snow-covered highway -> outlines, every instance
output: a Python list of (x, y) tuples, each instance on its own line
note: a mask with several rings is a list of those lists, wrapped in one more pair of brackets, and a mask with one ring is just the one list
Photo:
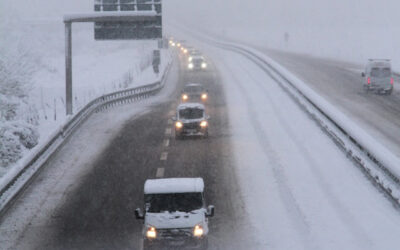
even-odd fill
[[(5, 249), (140, 249), (142, 224), (134, 219), (133, 209), (142, 206), (143, 184), (146, 179), (156, 177), (204, 177), (207, 203), (216, 205), (216, 216), (210, 220), (209, 249), (395, 249), (400, 244), (399, 233), (400, 214), (397, 208), (371, 182), (321, 129), (268, 74), (253, 61), (240, 54), (193, 40), (213, 63), (207, 72), (187, 73), (184, 59), (176, 60), (167, 79), (166, 88), (156, 97), (99, 113), (90, 118), (69, 142), (59, 151), (0, 221), (0, 245)], [(210, 138), (203, 140), (191, 139), (180, 141), (173, 139), (172, 125), (170, 120), (179, 101), (179, 94), (183, 85), (190, 81), (205, 83), (211, 96), (207, 108), (212, 118), (210, 122)]]

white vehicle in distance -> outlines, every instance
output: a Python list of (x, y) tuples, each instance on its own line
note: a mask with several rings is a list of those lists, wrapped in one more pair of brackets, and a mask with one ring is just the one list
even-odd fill
[(210, 205), (206, 209), (204, 197), (204, 182), (202, 178), (167, 178), (163, 179), (154, 179), (146, 180), (144, 187), (144, 204), (145, 202), (144, 214), (139, 207), (135, 211), (136, 218), (144, 221), (143, 233), (144, 243), (144, 249), (175, 249), (183, 247), (186, 248), (207, 249), (208, 243), (207, 236), (209, 231), (208, 224), (208, 218), (214, 216), (214, 206)]
[(188, 62), (191, 62), (193, 59), (193, 57), (200, 56), (202, 56), (202, 54), (199, 50), (195, 49), (190, 50), (189, 48), (188, 53)]
[(202, 84), (196, 83), (189, 83), (185, 85), (183, 90), (181, 94), (181, 98), (182, 102), (198, 102), (196, 101), (202, 102), (206, 102), (208, 98), (208, 90), (205, 89)]
[(208, 138), (208, 128), (209, 126), (208, 121), (210, 118), (205, 112), (205, 108), (203, 104), (197, 103), (183, 103), (177, 106), (176, 116), (171, 118), (175, 123), (175, 139), (181, 139), (185, 136), (201, 136), (204, 138)]
[(364, 72), (362, 72), (362, 77), (365, 77), (365, 80), (363, 84), (364, 91), (374, 91), (378, 93), (382, 93), (390, 95), (393, 90), (394, 79), (393, 79), (391, 67), (391, 63), (389, 59), (369, 59)]
[(202, 56), (192, 56), (192, 58), (188, 63), (188, 70), (193, 71), (197, 71), (206, 70), (208, 66), (208, 65), (204, 57)]

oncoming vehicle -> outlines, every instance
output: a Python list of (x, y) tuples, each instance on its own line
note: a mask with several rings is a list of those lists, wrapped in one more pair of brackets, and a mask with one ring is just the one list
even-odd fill
[(202, 54), (199, 50), (195, 49), (191, 49), (193, 50), (188, 50), (188, 62), (190, 62), (193, 60), (193, 56), (194, 57), (202, 56)]
[(171, 118), (175, 121), (175, 138), (180, 140), (184, 136), (202, 136), (203, 138), (208, 137), (208, 120), (211, 118), (205, 114), (205, 108), (203, 104), (197, 103), (181, 103), (177, 108), (176, 117)]
[(363, 86), (366, 91), (370, 91), (371, 90), (375, 91), (379, 93), (392, 94), (393, 88), (394, 80), (392, 76), (391, 64), (390, 60), (386, 59), (369, 59), (369, 60), (366, 66), (365, 72), (362, 73), (362, 77), (365, 77), (365, 80)]
[(202, 56), (192, 56), (192, 58), (188, 64), (188, 69), (193, 71), (195, 70), (197, 71), (202, 70), (206, 70), (208, 66), (208, 65), (204, 57)]
[(188, 102), (188, 101), (192, 102), (197, 101), (203, 101), (203, 102), (207, 101), (208, 97), (208, 91), (205, 89), (204, 88), (202, 84), (196, 83), (188, 83), (190, 84), (186, 84), (182, 92), (181, 97), (182, 101), (184, 102)]
[(208, 226), (208, 218), (214, 216), (214, 206), (211, 205), (206, 208), (204, 197), (204, 182), (202, 178), (167, 178), (163, 179), (154, 179), (146, 180), (144, 187), (144, 204), (145, 202), (144, 214), (139, 207), (135, 211), (136, 218), (144, 220), (143, 234), (144, 242), (144, 249), (151, 249), (153, 248), (164, 249), (168, 248), (175, 249), (180, 247), (202, 249), (207, 249), (208, 242), (207, 237), (209, 231)]

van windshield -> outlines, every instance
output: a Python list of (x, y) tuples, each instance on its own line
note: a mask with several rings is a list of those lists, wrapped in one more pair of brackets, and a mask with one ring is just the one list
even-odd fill
[(194, 85), (190, 86), (186, 86), (184, 89), (184, 92), (191, 93), (199, 93), (203, 91), (203, 90), (202, 86)]
[(203, 109), (195, 108), (188, 108), (180, 110), (179, 111), (179, 118), (184, 119), (199, 119), (203, 117), (203, 113), (204, 111)]
[(170, 194), (149, 194), (145, 195), (145, 201), (147, 208), (147, 212), (154, 213), (158, 213), (166, 211), (169, 212), (177, 212), (175, 211), (188, 212), (193, 211), (199, 209), (203, 207), (203, 202), (202, 193), (176, 193)]
[(371, 77), (389, 77), (391, 76), (391, 72), (390, 68), (372, 68), (371, 71)]

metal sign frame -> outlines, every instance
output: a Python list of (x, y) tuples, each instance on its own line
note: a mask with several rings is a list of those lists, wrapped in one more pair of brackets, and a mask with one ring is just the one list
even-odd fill
[(72, 23), (93, 22), (126, 22), (149, 21), (154, 21), (157, 17), (157, 13), (154, 11), (134, 11), (112, 12), (109, 11), (105, 12), (101, 12), (85, 14), (80, 14), (68, 15), (64, 16), (65, 32), (65, 54), (66, 76), (66, 112), (67, 116), (73, 114), (73, 104), (72, 81)]

